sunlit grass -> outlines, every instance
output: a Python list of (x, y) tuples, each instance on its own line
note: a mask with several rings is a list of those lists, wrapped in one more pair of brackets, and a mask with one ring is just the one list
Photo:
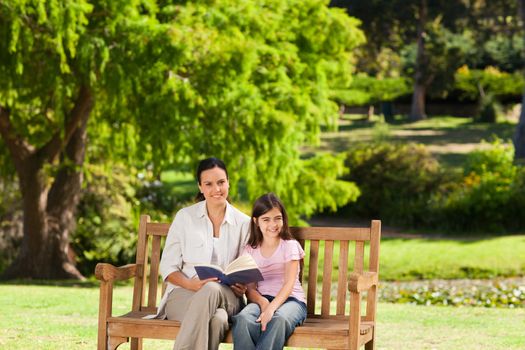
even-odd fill
[[(525, 342), (525, 334), (522, 327), (525, 323), (525, 309), (495, 309), (475, 308), (429, 307), (380, 303), (378, 306), (377, 349), (511, 349), (522, 349)], [(0, 319), (0, 348), (13, 350), (24, 349), (58, 349), (79, 350), (96, 349), (98, 301), (98, 288), (94, 287), (49, 286), (43, 285), (9, 285), (1, 284), (0, 289), (0, 303), (2, 307), (2, 315)], [(116, 288), (114, 298), (114, 313), (118, 314), (128, 310), (131, 303), (132, 286), (121, 286)], [(169, 350), (174, 345), (171, 341), (145, 340), (144, 349)], [(230, 345), (223, 344), (220, 349), (232, 349)], [(129, 344), (124, 344), (118, 349), (129, 349)]]

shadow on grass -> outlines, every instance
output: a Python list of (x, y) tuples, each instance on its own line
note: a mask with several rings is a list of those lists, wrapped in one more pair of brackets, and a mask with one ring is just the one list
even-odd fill
[[(0, 280), (0, 285), (6, 285), (47, 286), (65, 287), (84, 288), (99, 288), (100, 284), (101, 283), (92, 276), (83, 281), (77, 280), (44, 280), (26, 279), (4, 280)], [(123, 286), (132, 285), (130, 281), (119, 281), (114, 283), (115, 286)]]

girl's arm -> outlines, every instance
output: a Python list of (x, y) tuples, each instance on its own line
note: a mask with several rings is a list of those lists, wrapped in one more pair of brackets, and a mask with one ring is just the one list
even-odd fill
[(248, 301), (250, 301), (258, 304), (261, 310), (261, 312), (263, 312), (269, 304), (269, 301), (259, 293), (256, 289), (256, 285), (255, 283), (251, 283), (247, 285), (247, 290), (246, 294)]
[(273, 316), (275, 312), (286, 300), (290, 295), (292, 291), (296, 278), (299, 267), (299, 260), (292, 260), (287, 262), (285, 266), (285, 273), (284, 284), (277, 295), (268, 306), (264, 309), (259, 317), (256, 321), (261, 323), (261, 330), (264, 331), (266, 330), (266, 326)]

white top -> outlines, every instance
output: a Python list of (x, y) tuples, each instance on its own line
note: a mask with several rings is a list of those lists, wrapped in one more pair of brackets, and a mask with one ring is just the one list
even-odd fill
[[(159, 271), (164, 280), (173, 272), (180, 271), (188, 278), (193, 278), (196, 274), (194, 264), (210, 264), (212, 260), (213, 245), (213, 226), (206, 209), (206, 201), (202, 201), (178, 211), (169, 229), (160, 263)], [(224, 219), (220, 227), (220, 238), (215, 246), (218, 252), (216, 264), (224, 268), (232, 261), (239, 256), (247, 242), (249, 235), (250, 217), (240, 211), (231, 205), (227, 203)], [(172, 290), (180, 287), (167, 282), (167, 289), (160, 303), (158, 315), (163, 313), (167, 297)]]
[(218, 244), (220, 237), (213, 237), (213, 244), (212, 253), (211, 264), (216, 265), (218, 264)]

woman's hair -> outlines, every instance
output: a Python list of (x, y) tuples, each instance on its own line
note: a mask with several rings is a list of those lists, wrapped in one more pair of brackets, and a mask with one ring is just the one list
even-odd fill
[(248, 243), (252, 248), (256, 248), (263, 242), (263, 236), (259, 227), (255, 222), (258, 218), (274, 208), (279, 209), (282, 215), (283, 220), (283, 224), (279, 237), (285, 240), (289, 240), (293, 238), (289, 230), (288, 221), (288, 217), (284, 206), (278, 197), (273, 193), (267, 193), (258, 198), (254, 203), (252, 213), (250, 225), (250, 235)]
[[(226, 178), (228, 179), (228, 172), (225, 165), (223, 161), (215, 157), (211, 157), (200, 161), (196, 173), (196, 178), (200, 186), (201, 182), (201, 175), (203, 171), (209, 170), (218, 167), (223, 170), (226, 174)], [(199, 191), (196, 196), (195, 199), (196, 202), (199, 202), (205, 199), (203, 193)]]

